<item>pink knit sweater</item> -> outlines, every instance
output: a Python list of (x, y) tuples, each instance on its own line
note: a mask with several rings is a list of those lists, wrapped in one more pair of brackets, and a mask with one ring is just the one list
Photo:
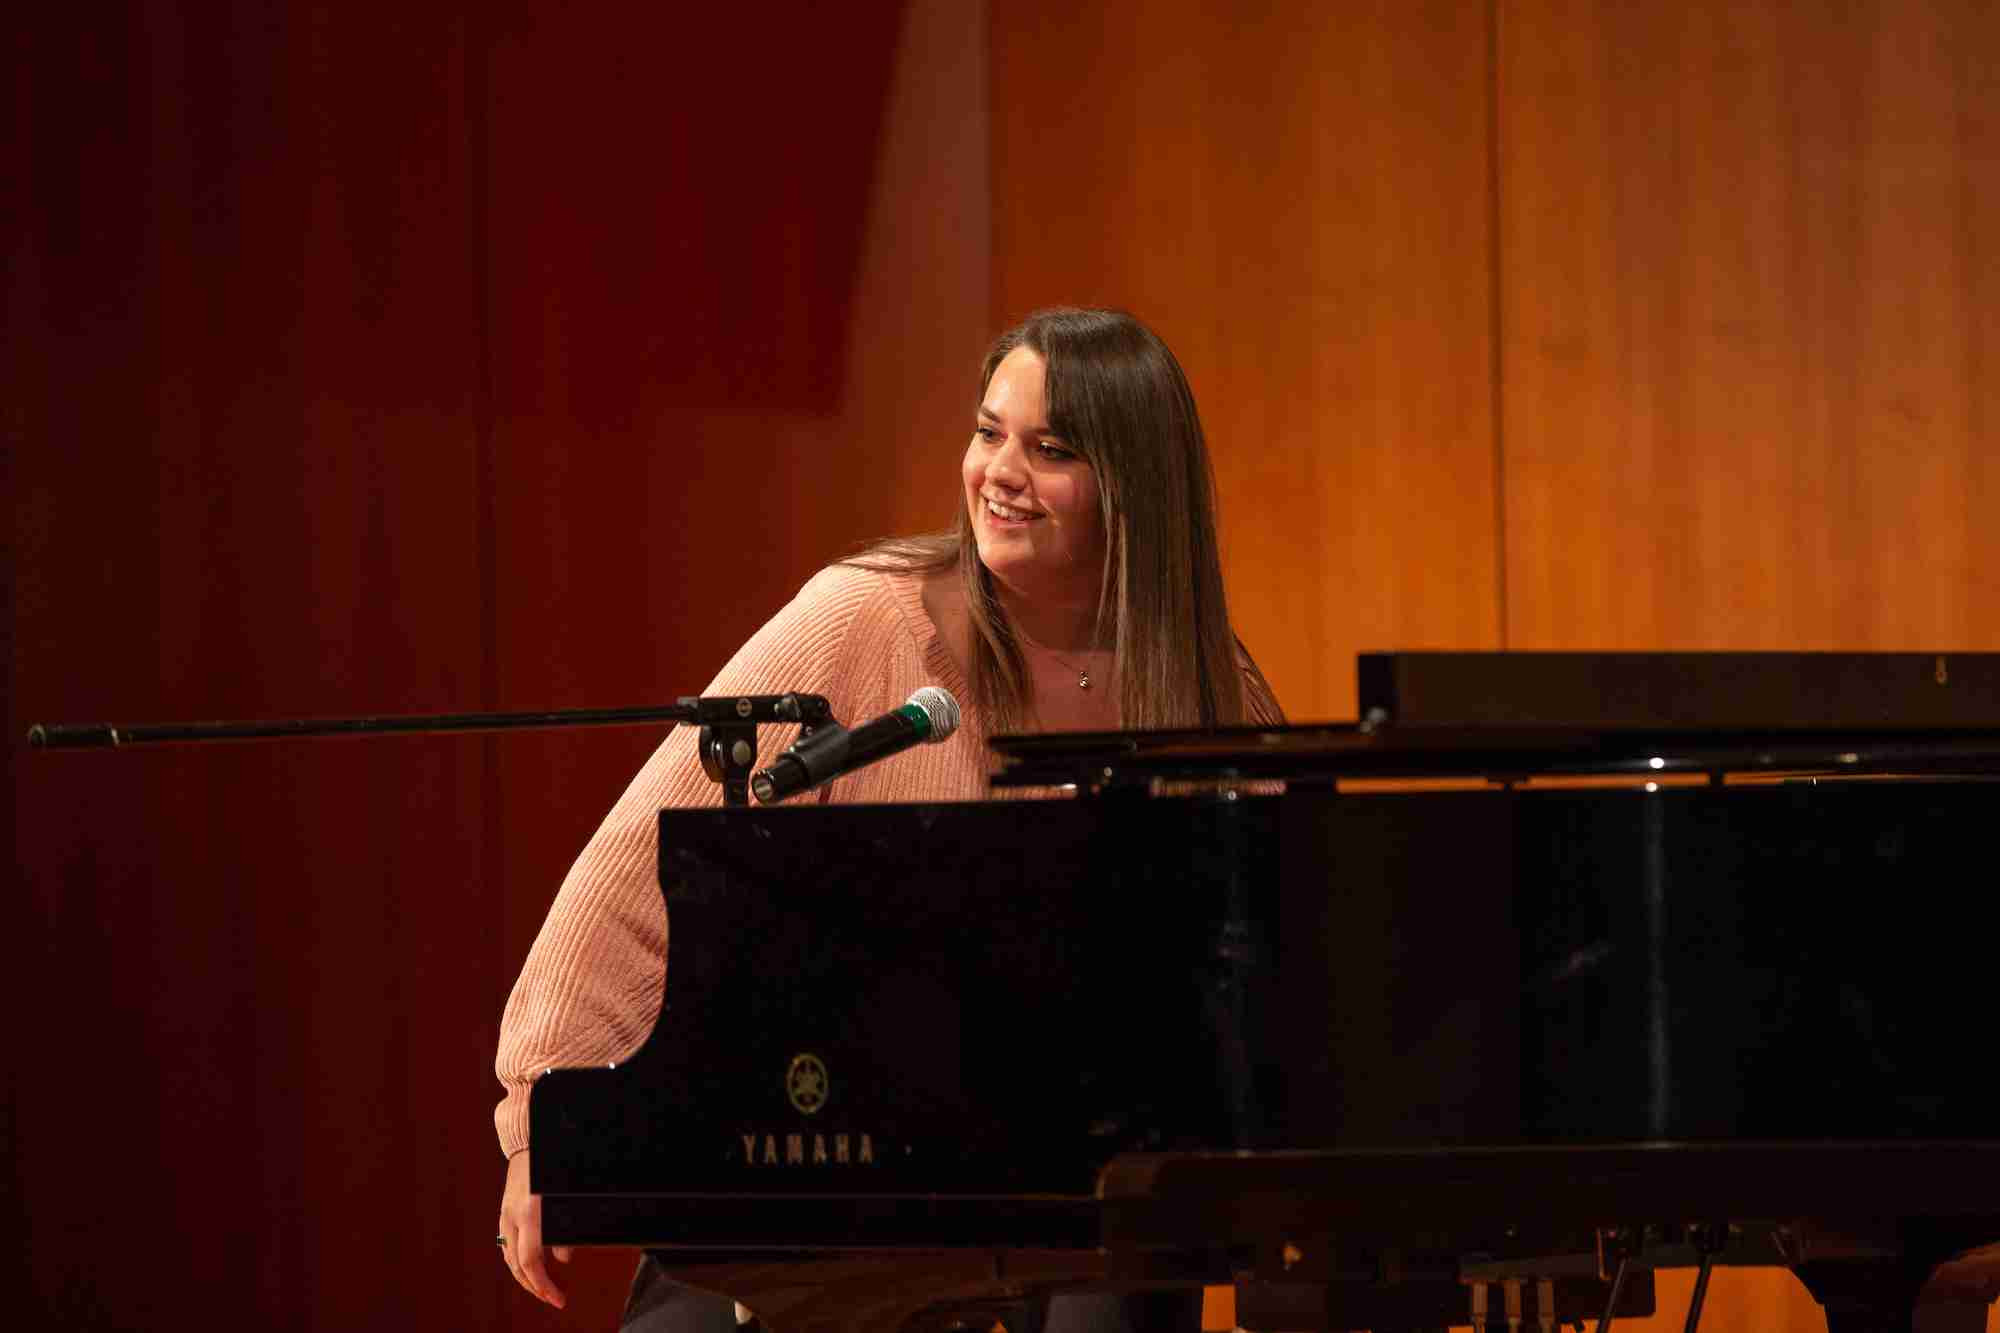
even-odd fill
[[(626, 1057), (639, 1046), (659, 1015), (667, 954), (668, 922), (657, 878), (657, 813), (661, 808), (720, 805), (720, 787), (705, 775), (695, 755), (696, 728), (674, 729), (637, 775), (572, 866), (533, 945), (504, 1011), (495, 1069), (507, 1092), (494, 1112), (501, 1148), (509, 1157), (529, 1144), (529, 1090), (533, 1077), (551, 1067), (599, 1065)], [(804, 799), (849, 803), (985, 799), (987, 792), (986, 734), (958, 665), (923, 607), (920, 577), (834, 566), (813, 577), (794, 600), (744, 645), (704, 692), (727, 695), (799, 691), (826, 696), (837, 720), (854, 725), (896, 708), (922, 685), (939, 684), (960, 700), (965, 715), (957, 734), (838, 779)], [(766, 766), (796, 737), (795, 727), (760, 728), (758, 767)], [(1253, 670), (1244, 673), (1253, 716), (1273, 722), (1281, 716)]]

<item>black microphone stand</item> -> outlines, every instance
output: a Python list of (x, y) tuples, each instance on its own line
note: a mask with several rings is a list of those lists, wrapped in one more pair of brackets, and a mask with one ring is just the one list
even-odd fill
[(96, 724), (34, 724), (26, 734), (30, 747), (38, 749), (123, 748), (142, 745), (397, 734), (442, 734), (557, 727), (630, 724), (663, 721), (701, 726), (697, 749), (704, 771), (723, 788), (725, 806), (748, 805), (748, 783), (757, 752), (756, 727), (763, 723), (798, 724), (808, 733), (831, 719), (830, 705), (823, 696), (789, 692), (775, 695), (682, 696), (669, 706), (506, 713), (478, 713), (128, 725)]

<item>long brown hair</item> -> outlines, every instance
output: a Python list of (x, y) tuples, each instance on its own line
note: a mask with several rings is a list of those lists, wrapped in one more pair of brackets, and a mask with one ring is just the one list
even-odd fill
[[(1128, 314), (1110, 310), (1051, 308), (1036, 312), (995, 340), (982, 365), (981, 395), (1002, 359), (1024, 346), (1044, 360), (1048, 426), (1096, 472), (1105, 542), (1096, 641), (1110, 640), (1115, 650), (1123, 725), (1130, 728), (1201, 727), (1240, 723), (1249, 717), (1221, 576), (1212, 473), (1194, 398), (1178, 361), (1161, 340)], [(1034, 714), (1021, 647), (979, 555), (963, 500), (951, 531), (882, 541), (846, 562), (866, 568), (930, 573), (957, 567), (973, 632), (967, 674), (975, 703), (995, 732), (1025, 729)]]

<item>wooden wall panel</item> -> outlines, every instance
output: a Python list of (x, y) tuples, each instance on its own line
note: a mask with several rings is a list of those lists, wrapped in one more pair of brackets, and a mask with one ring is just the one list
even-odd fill
[(1998, 643), (2000, 464), (1995, 461), (1996, 220), (2000, 220), (2000, 148), (1993, 123), (2000, 30), (1989, 6), (1932, 0), (1922, 4), (1628, 6), (1586, 3), (1512, 3), (1501, 22), (1500, 253), (1508, 646), (1515, 648), (1745, 649), (1992, 648)]
[[(1507, 647), (1518, 649), (1992, 649), (2000, 646), (2000, 464), (1992, 435), (2000, 394), (1994, 378), (2000, 149), (1991, 109), (2000, 103), (2000, 29), (1989, 7), (1946, 0), (1914, 4), (1636, 6), (1532, 0), (1501, 6), (1498, 249)], [(1824, 1318), (1799, 1285), (1783, 1273), (1745, 1272), (1715, 1286), (1704, 1327), (1820, 1330)], [(1687, 1288), (1662, 1284), (1660, 1328), (1679, 1327)]]
[[(1980, 648), (1994, 645), (1994, 343), (1995, 35), (1989, 8), (1940, 0), (1915, 6), (1495, 4), (1491, 31), (1467, 7), (1287, 6), (1221, 16), (1190, 5), (994, 10), (995, 318), (1057, 300), (1122, 304), (1154, 323), (1188, 364), (1216, 448), (1236, 617), (1296, 716), (1351, 710), (1350, 654), (1359, 647), (1666, 648)], [(1716, 1327), (1820, 1327), (1818, 1312), (1787, 1277), (1741, 1274), (1716, 1284)], [(1678, 1326), (1688, 1295), (1668, 1282), (1657, 1327)]]
[(1488, 33), (1484, 8), (1453, 4), (1232, 7), (1011, 5), (993, 8), (993, 307), (1000, 322), (1047, 303), (1104, 304), (1131, 309), (1173, 345), (1194, 384), (1216, 461), (1233, 616), (1293, 718), (1353, 716), (1355, 652), (1378, 647), (1495, 648), (1499, 631), (1490, 348)]

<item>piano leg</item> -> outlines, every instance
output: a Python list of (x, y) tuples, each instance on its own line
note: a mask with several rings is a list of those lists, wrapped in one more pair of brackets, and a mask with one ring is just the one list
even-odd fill
[(738, 1333), (737, 1305), (729, 1297), (683, 1284), (673, 1280), (659, 1263), (646, 1254), (639, 1262), (620, 1322), (620, 1333)]
[(1008, 1333), (1201, 1333), (1202, 1290), (1198, 1287), (1151, 1290), (1056, 1292), (1028, 1302), (1020, 1317), (1018, 1329), (1012, 1321), (1007, 1323)]
[(1934, 1265), (1891, 1258), (1807, 1261), (1791, 1269), (1824, 1310), (1829, 1333), (1985, 1333), (1987, 1306), (1970, 1301), (1950, 1300), (1928, 1302), (1920, 1301)]

